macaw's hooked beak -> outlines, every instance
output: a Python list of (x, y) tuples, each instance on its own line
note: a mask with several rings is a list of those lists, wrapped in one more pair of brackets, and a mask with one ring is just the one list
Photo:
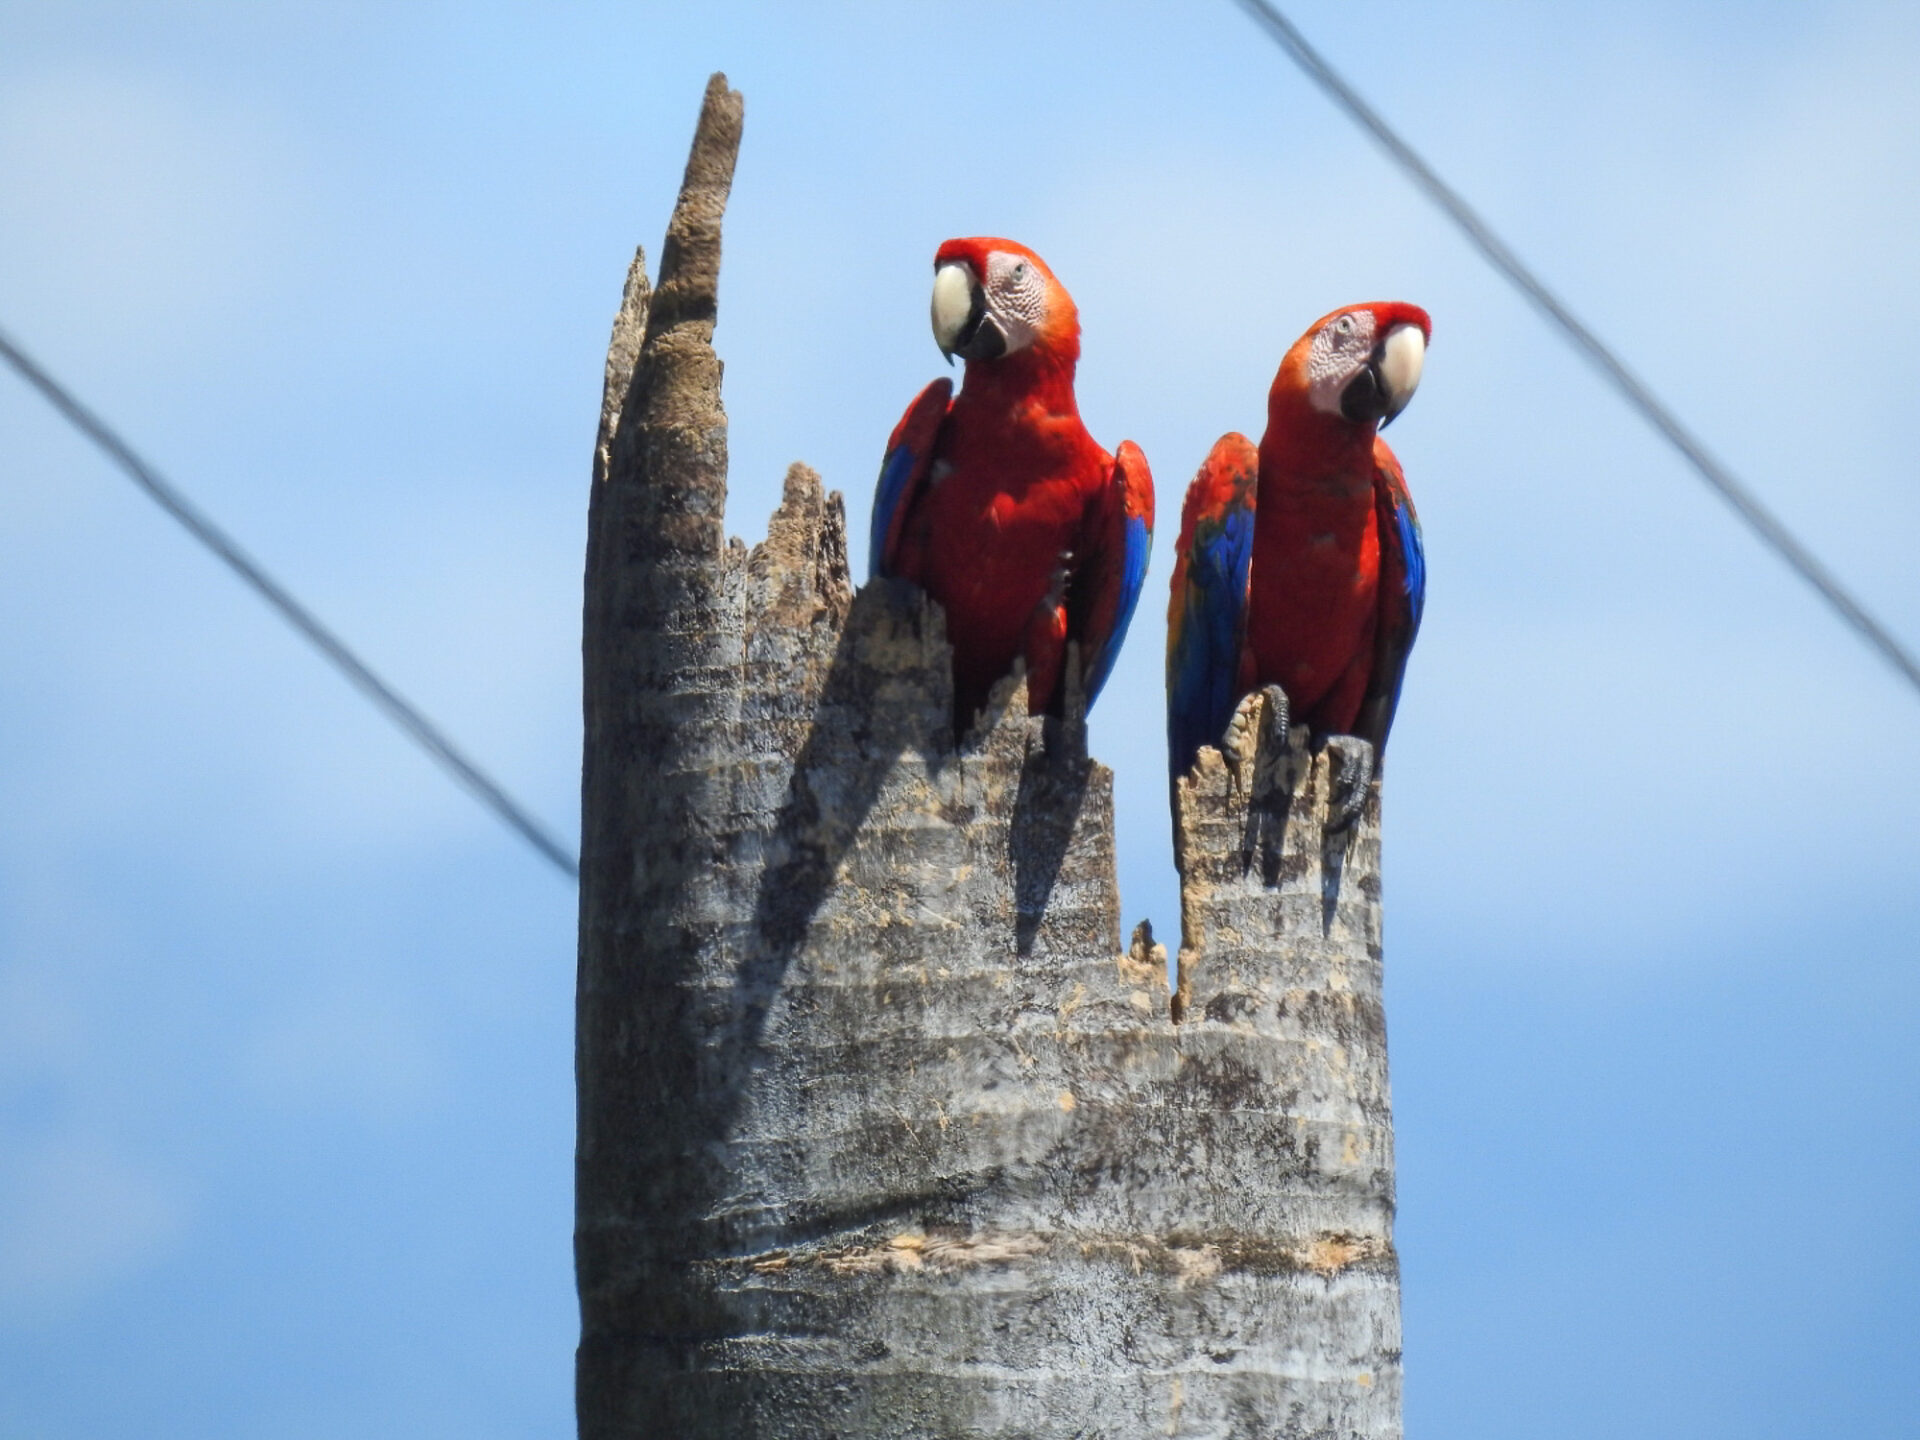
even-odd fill
[(1350, 422), (1361, 424), (1377, 420), (1382, 429), (1403, 411), (1419, 385), (1424, 358), (1425, 338), (1418, 325), (1403, 323), (1392, 326), (1374, 349), (1367, 363), (1341, 393), (1341, 412)]
[(970, 265), (952, 260), (937, 268), (932, 299), (932, 326), (937, 344), (950, 364), (956, 355), (965, 360), (992, 360), (1006, 352), (1006, 337), (987, 310), (985, 293)]

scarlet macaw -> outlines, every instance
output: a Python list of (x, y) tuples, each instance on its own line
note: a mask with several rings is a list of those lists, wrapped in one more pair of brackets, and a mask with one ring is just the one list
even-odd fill
[(1269, 392), (1267, 428), (1257, 451), (1245, 436), (1232, 432), (1217, 442), (1186, 495), (1171, 587), (1167, 665), (1170, 761), (1176, 778), (1190, 768), (1200, 747), (1218, 743), (1240, 697), (1274, 683), (1288, 696), (1292, 720), (1319, 734), (1355, 735), (1371, 743), (1371, 755), (1352, 753), (1340, 781), (1345, 819), (1356, 816), (1390, 729), (1424, 602), (1425, 565), (1420, 529), (1400, 464), (1377, 431), (1403, 410), (1418, 386), (1431, 324), (1425, 310), (1402, 302), (1348, 307), (1321, 318), (1288, 350)]
[(890, 438), (878, 481), (871, 525), (870, 574), (912, 580), (943, 606), (953, 655), (956, 728), (966, 730), (996, 682), (1025, 657), (1031, 713), (1058, 712), (1064, 700), (1059, 677), (1068, 641), (1079, 642), (1089, 707), (1110, 673), (1143, 585), (1153, 526), (1153, 485), (1144, 455), (1130, 440), (1112, 457), (1088, 434), (1077, 409), (1072, 383), (1080, 349), (1077, 311), (1068, 293), (1034, 251), (1007, 239), (950, 239), (936, 251), (931, 323), (941, 352), (965, 359), (964, 384), (956, 397), (947, 378), (932, 382), (911, 404)]

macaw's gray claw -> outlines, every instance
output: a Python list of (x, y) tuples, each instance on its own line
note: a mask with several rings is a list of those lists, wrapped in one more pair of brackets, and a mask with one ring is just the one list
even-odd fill
[(1328, 828), (1335, 831), (1348, 829), (1360, 818), (1365, 809), (1376, 768), (1375, 751), (1372, 743), (1358, 737), (1338, 735), (1329, 742), (1338, 755), (1338, 769), (1333, 779)]
[(1268, 742), (1276, 753), (1285, 752), (1289, 743), (1291, 720), (1290, 702), (1283, 688), (1277, 685), (1268, 685), (1265, 689), (1268, 702), (1268, 717), (1269, 721)]

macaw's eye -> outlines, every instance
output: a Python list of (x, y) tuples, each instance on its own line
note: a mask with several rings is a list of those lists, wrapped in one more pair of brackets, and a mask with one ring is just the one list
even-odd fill
[(1352, 335), (1356, 323), (1352, 315), (1341, 315), (1334, 323), (1334, 330), (1343, 337)]
[(1016, 284), (1025, 281), (1028, 268), (1026, 262), (1022, 261), (1016, 263), (1011, 273), (1011, 278)]

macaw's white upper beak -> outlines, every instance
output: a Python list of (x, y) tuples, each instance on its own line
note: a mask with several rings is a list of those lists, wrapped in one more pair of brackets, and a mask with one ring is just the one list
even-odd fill
[(937, 267), (932, 294), (931, 317), (934, 336), (941, 351), (950, 361), (969, 325), (975, 322), (974, 309), (983, 302), (969, 267), (954, 261)]
[(937, 344), (950, 363), (956, 355), (966, 359), (993, 359), (1005, 352), (1005, 336), (987, 313), (985, 292), (970, 266), (953, 260), (936, 269), (931, 308), (932, 327)]
[(1403, 323), (1393, 327), (1376, 349), (1373, 365), (1377, 373), (1382, 402), (1381, 425), (1389, 424), (1409, 403), (1419, 384), (1424, 361), (1425, 337), (1417, 324)]

